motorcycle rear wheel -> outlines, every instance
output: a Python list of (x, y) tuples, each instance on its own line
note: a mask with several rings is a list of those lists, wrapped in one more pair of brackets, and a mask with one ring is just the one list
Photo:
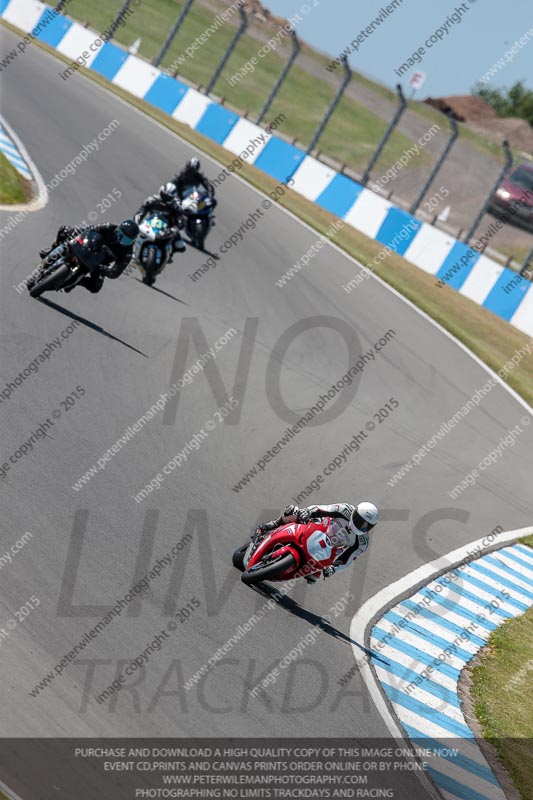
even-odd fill
[(292, 568), (296, 567), (296, 561), (294, 557), (291, 553), (287, 553), (276, 560), (262, 567), (258, 567), (249, 571), (244, 571), (241, 576), (241, 581), (247, 585), (253, 585), (265, 580), (275, 580), (279, 575)]
[(59, 269), (55, 270), (50, 274), (46, 276), (35, 284), (30, 290), (30, 296), (33, 298), (37, 298), (46, 291), (55, 290), (59, 289), (66, 281), (70, 274), (70, 270), (67, 265), (63, 264)]

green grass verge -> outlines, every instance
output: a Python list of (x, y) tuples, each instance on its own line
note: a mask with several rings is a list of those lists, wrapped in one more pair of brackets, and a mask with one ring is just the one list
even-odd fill
[[(516, 351), (531, 341), (530, 337), (514, 328), (506, 322), (449, 287), (438, 288), (434, 278), (393, 253), (374, 272), (448, 330), (493, 369), (498, 370), (513, 357)], [(201, 150), (225, 164), (231, 163), (235, 156), (202, 135), (111, 83), (96, 73), (83, 69), (84, 75), (114, 93), (179, 135), (197, 149)], [(324, 233), (336, 218), (332, 215), (304, 198), (289, 190), (279, 202), (319, 232)], [(367, 266), (383, 246), (346, 225), (333, 240), (343, 249)], [(508, 382), (529, 404), (533, 406), (533, 358), (523, 358), (509, 376)], [(277, 182), (256, 168), (245, 163), (239, 173), (245, 180), (263, 191), (273, 190)], [(67, 59), (40, 41), (38, 45), (68, 64)], [(209, 177), (215, 177), (215, 171), (208, 170)], [(223, 188), (219, 192), (223, 208)], [(3, 22), (6, 27), (17, 30)], [(284, 271), (280, 264), (280, 274)]]
[[(366, 107), (345, 95), (333, 115), (319, 144), (321, 151), (357, 172), (362, 172), (375, 149), (387, 124)], [(318, 79), (295, 64), (268, 113), (268, 120), (283, 112), (287, 116), (282, 129), (283, 134), (307, 147), (312, 137), (336, 91), (324, 80)], [(216, 95), (223, 97), (236, 108), (256, 119), (286, 60), (285, 53), (271, 53), (259, 59), (255, 70), (233, 86), (227, 81), (257, 53), (262, 43), (246, 34), (240, 40), (213, 90)], [(173, 22), (184, 5), (173, 0), (151, 0), (135, 10), (117, 31), (116, 41), (128, 47), (138, 38), (142, 39), (139, 54), (150, 60), (158, 54)], [(207, 85), (230, 41), (235, 30), (232, 24), (221, 26), (179, 69), (179, 74), (194, 84)], [(160, 66), (177, 69), (176, 59), (185, 53), (185, 49), (213, 23), (214, 13), (204, 6), (194, 4)], [(108, 28), (120, 8), (121, 2), (104, 0), (72, 0), (67, 10), (69, 16), (87, 22), (99, 32)], [(413, 142), (397, 130), (389, 141), (380, 161), (387, 164), (394, 163)], [(430, 162), (430, 155), (423, 152), (416, 161), (416, 167)], [(328, 61), (320, 56), (318, 62), (322, 68)], [(338, 82), (342, 79), (339, 71)], [(310, 47), (305, 52), (311, 54)]]
[[(363, 105), (345, 96), (330, 122), (320, 143), (320, 150), (358, 173), (366, 166), (386, 126), (384, 122)], [(233, 87), (227, 80), (257, 53), (261, 46), (257, 39), (246, 34), (240, 40), (214, 89), (215, 93), (226, 98), (232, 105), (255, 118), (284, 65), (288, 51), (281, 50), (259, 60), (255, 71)], [(287, 115), (286, 134), (307, 145), (334, 93), (334, 89), (329, 84), (295, 65), (271, 110), (273, 117), (282, 112)], [(138, 37), (142, 38), (139, 54), (150, 60), (157, 56), (170, 28), (185, 4), (180, 0), (145, 0), (116, 32), (116, 41), (129, 47)], [(193, 83), (206, 86), (230, 41), (235, 29), (232, 25), (224, 25), (209, 38), (205, 46), (198, 50), (179, 67), (179, 73)], [(176, 69), (176, 59), (185, 52), (186, 48), (212, 24), (215, 13), (204, 6), (197, 4), (192, 7), (160, 66)], [(87, 23), (98, 32), (107, 29), (115, 18), (122, 4), (122, 0), (71, 0), (66, 10), (69, 16)], [(461, 136), (482, 151), (502, 161), (502, 146), (461, 124)], [(380, 159), (383, 164), (392, 164), (412, 142), (403, 134), (395, 132)], [(355, 71), (353, 80), (392, 102), (397, 98), (393, 91)], [(419, 116), (443, 126), (443, 115), (423, 102), (409, 101), (409, 107)], [(304, 44), (302, 51), (324, 70), (331, 61), (330, 57)], [(408, 164), (407, 169), (424, 165), (432, 159), (423, 151), (415, 163)], [(334, 74), (340, 84), (342, 71), (339, 67)]]
[[(533, 800), (533, 694), (531, 690), (533, 670), (527, 666), (533, 666), (533, 607), (519, 618), (507, 621), (492, 633), (482, 656), (480, 664), (472, 669), (473, 688), (472, 693), (476, 715), (481, 723), (484, 737), (492, 744), (511, 777), (523, 800)], [(521, 541), (533, 547), (533, 535)]]
[(511, 244), (498, 244), (498, 251), (501, 255), (512, 257), (518, 264), (522, 265), (531, 248), (528, 246), (519, 246)]
[(24, 203), (29, 195), (29, 185), (1, 152), (0, 154), (0, 204), (5, 205)]

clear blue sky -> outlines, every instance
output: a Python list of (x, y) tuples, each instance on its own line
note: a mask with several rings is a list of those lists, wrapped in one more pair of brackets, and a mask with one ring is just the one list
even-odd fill
[[(489, 82), (495, 87), (511, 86), (516, 80), (523, 79), (529, 88), (533, 88), (533, 0), (464, 0), (468, 9), (461, 22), (450, 27), (447, 35), (424, 54), (422, 62), (411, 67), (400, 78), (395, 72), (446, 20), (461, 3), (448, 0), (405, 0), (348, 58), (352, 67), (392, 88), (400, 81), (407, 91), (407, 81), (414, 70), (422, 70), (428, 77), (417, 98), (467, 94), (476, 83), (521, 36), (531, 29), (531, 39)], [(380, 12), (391, 0), (306, 0), (263, 0), (264, 5), (276, 15), (290, 17), (299, 12), (303, 19), (296, 29), (303, 40), (334, 57), (339, 55)], [(307, 4), (309, 12), (301, 11)]]

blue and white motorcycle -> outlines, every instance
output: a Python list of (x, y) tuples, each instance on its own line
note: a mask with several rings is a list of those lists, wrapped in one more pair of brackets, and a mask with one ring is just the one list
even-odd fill
[(143, 283), (151, 286), (155, 283), (156, 277), (161, 274), (169, 260), (172, 253), (172, 242), (178, 230), (170, 226), (168, 221), (163, 214), (152, 213), (139, 223), (139, 234), (135, 242), (133, 250), (133, 256), (141, 271)]

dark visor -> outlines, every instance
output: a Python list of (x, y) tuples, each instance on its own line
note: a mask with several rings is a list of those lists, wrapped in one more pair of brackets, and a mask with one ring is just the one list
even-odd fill
[(374, 526), (374, 524), (370, 523), (366, 520), (356, 511), (354, 511), (352, 516), (352, 520), (355, 526), (360, 532), (365, 533), (369, 532)]
[(118, 239), (119, 243), (126, 245), (132, 244), (135, 240), (138, 237), (131, 237), (129, 236), (119, 229), (118, 234)]

